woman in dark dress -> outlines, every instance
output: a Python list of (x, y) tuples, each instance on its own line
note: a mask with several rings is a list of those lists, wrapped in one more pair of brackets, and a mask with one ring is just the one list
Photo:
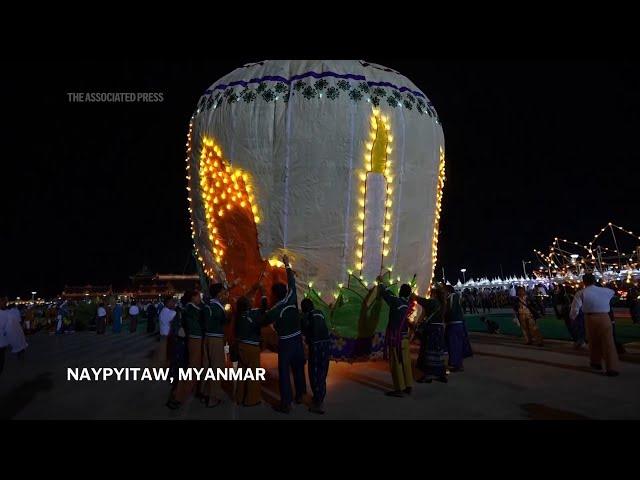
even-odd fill
[(418, 303), (424, 310), (424, 319), (416, 328), (416, 334), (420, 340), (420, 348), (417, 366), (424, 374), (421, 378), (416, 381), (419, 383), (431, 383), (434, 379), (447, 384), (446, 370), (444, 360), (445, 351), (444, 334), (444, 321), (446, 300), (446, 296), (443, 287), (434, 287), (431, 291), (431, 298), (427, 299), (416, 295), (412, 295), (412, 299)]
[(460, 296), (451, 285), (445, 286), (446, 292), (445, 315), (445, 343), (448, 353), (448, 364), (452, 372), (463, 371), (463, 360), (473, 355), (461, 305)]

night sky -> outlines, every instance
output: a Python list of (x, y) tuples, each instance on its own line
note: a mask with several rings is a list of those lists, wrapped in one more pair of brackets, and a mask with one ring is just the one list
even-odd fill
[[(58, 294), (65, 284), (124, 284), (144, 263), (156, 272), (177, 273), (193, 270), (184, 174), (185, 139), (188, 121), (202, 92), (215, 80), (240, 65), (261, 59), (248, 59), (171, 62), (149, 61), (51, 62), (11, 63), (3, 81), (4, 148), (0, 203), (0, 284), (12, 295), (27, 295), (33, 289), (45, 295)], [(447, 171), (441, 227), (438, 278), (444, 265), (448, 280), (456, 280), (461, 267), (467, 267), (467, 276), (496, 275), (522, 272), (521, 259), (533, 260), (532, 248), (546, 249), (555, 235), (585, 242), (601, 227), (610, 221), (632, 230), (640, 230), (638, 133), (640, 129), (640, 63), (619, 61), (434, 61), (367, 58), (370, 62), (381, 63), (406, 75), (432, 100), (441, 118), (446, 141)], [(164, 103), (108, 104), (68, 103), (66, 92), (151, 91), (164, 93)]]

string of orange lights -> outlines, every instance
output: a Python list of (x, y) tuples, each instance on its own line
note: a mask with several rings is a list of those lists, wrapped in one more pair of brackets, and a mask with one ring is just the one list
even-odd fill
[[(189, 212), (193, 214), (192, 186), (200, 191), (199, 201), (204, 211), (206, 231), (197, 231), (191, 214), (191, 233), (197, 258), (208, 277), (224, 279), (223, 259), (229, 246), (219, 231), (218, 221), (234, 208), (244, 209), (251, 214), (257, 225), (261, 220), (248, 173), (234, 167), (223, 158), (221, 147), (211, 138), (205, 136), (200, 139), (199, 157), (193, 159), (193, 121), (190, 121), (187, 138), (186, 172)], [(391, 158), (393, 138), (390, 120), (379, 108), (373, 108), (370, 120), (370, 137), (365, 144), (364, 167), (357, 175), (360, 180), (356, 232), (355, 264), (353, 270), (348, 269), (349, 275), (355, 274), (366, 288), (369, 284), (363, 277), (365, 245), (381, 242), (380, 271), (385, 270), (391, 273), (394, 266), (384, 264), (390, 252), (394, 187), (393, 163)], [(381, 174), (384, 179), (384, 199), (381, 238), (366, 238), (368, 181), (372, 174)], [(432, 232), (431, 254), (432, 266), (429, 279), (433, 282), (438, 250), (438, 238), (445, 178), (445, 158), (443, 146), (440, 146), (437, 185)], [(206, 235), (208, 239), (207, 253), (199, 250), (195, 235)], [(276, 267), (284, 266), (278, 258), (270, 258), (269, 265)], [(199, 185), (192, 183), (192, 170), (196, 166)], [(339, 283), (335, 298), (344, 285)]]
[[(533, 251), (547, 268), (556, 268), (560, 273), (565, 274), (577, 265), (596, 267), (610, 267), (622, 269), (625, 265), (629, 271), (640, 262), (640, 247), (636, 247), (636, 251), (623, 252), (618, 249), (618, 244), (613, 229), (623, 232), (637, 240), (640, 238), (631, 231), (609, 222), (585, 245), (563, 238), (555, 237), (547, 255), (540, 251), (535, 249)], [(610, 248), (596, 243), (609, 228), (617, 248)], [(561, 247), (561, 243), (584, 250), (586, 254), (581, 255)], [(603, 252), (611, 255), (611, 257), (602, 257)], [(616, 259), (612, 263), (605, 260)]]

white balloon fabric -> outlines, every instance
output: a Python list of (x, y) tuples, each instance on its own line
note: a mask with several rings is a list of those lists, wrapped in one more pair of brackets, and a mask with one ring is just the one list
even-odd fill
[(275, 60), (246, 65), (221, 78), (208, 88), (200, 100), (191, 122), (190, 149), (187, 161), (194, 241), (206, 271), (218, 278), (225, 278), (225, 267), (213, 251), (212, 234), (206, 218), (207, 198), (200, 181), (203, 166), (201, 153), (205, 141), (214, 142), (223, 160), (248, 175), (257, 224), (261, 258), (271, 259), (285, 252), (290, 253), (299, 282), (310, 283), (328, 299), (340, 283), (346, 283), (349, 270), (370, 284), (383, 271), (392, 267), (393, 276), (408, 282), (415, 273), (418, 290), (424, 293), (432, 279), (436, 250), (441, 189), (444, 178), (444, 137), (436, 111), (424, 93), (409, 80), (394, 70), (362, 61), (294, 60)]

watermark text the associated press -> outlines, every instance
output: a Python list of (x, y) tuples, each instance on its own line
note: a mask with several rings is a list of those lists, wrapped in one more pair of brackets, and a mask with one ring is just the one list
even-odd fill
[(160, 103), (164, 101), (164, 92), (66, 92), (69, 103)]

